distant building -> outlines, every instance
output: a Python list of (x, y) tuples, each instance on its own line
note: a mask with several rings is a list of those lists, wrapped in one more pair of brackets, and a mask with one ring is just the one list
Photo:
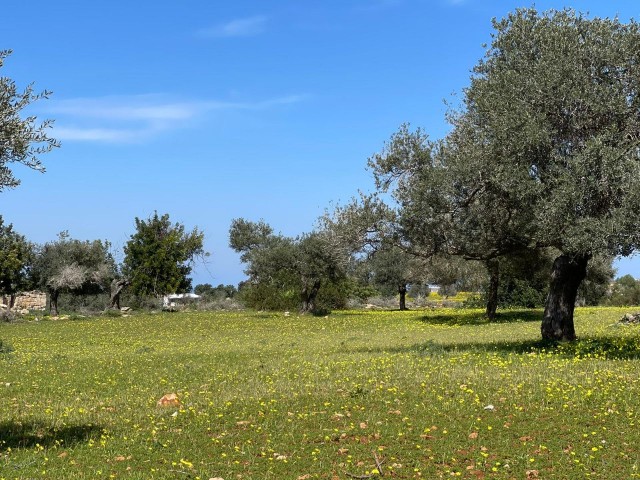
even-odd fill
[(184, 305), (192, 301), (195, 301), (201, 298), (201, 296), (193, 293), (184, 293), (182, 294), (171, 294), (163, 296), (163, 309), (168, 310), (176, 307), (180, 305)]

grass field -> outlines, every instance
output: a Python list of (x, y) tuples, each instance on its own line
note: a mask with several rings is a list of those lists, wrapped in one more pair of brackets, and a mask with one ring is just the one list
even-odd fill
[[(42, 321), (0, 325), (0, 339), (4, 340), (0, 361), (0, 479), (52, 478), (291, 479), (408, 478), (621, 479), (640, 477), (640, 327), (614, 325), (628, 309), (587, 308), (578, 310), (575, 319), (580, 342), (555, 347), (542, 345), (539, 340), (539, 311), (516, 311), (503, 314), (499, 323), (485, 324), (480, 311), (450, 310), (399, 312), (343, 312), (320, 318), (260, 313), (182, 313)], [(180, 407), (159, 407), (156, 402), (166, 393), (177, 393)]]

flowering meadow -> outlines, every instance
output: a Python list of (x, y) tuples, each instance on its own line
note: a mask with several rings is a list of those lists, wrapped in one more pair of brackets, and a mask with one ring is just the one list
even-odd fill
[[(341, 312), (322, 317), (243, 312), (192, 312), (35, 321), (0, 325), (0, 479), (126, 478), (131, 479), (265, 479), (434, 478), (567, 479), (591, 477), (601, 479), (640, 478), (640, 326), (623, 326), (616, 322), (631, 309), (585, 308), (575, 312), (579, 342), (551, 346), (539, 342), (541, 311), (507, 311), (494, 323), (486, 323), (481, 311), (443, 309), (403, 312)], [(157, 405), (159, 398), (175, 392), (180, 404)]]

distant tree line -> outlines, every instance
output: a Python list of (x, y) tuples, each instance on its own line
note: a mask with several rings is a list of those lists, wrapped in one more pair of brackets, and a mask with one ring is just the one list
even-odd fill
[(12, 297), (21, 291), (37, 289), (47, 292), (50, 312), (56, 316), (59, 312), (59, 299), (61, 294), (88, 295), (101, 293), (110, 294), (109, 303), (103, 307), (115, 307), (119, 305), (119, 296), (125, 286), (131, 296), (158, 298), (169, 293), (190, 292), (192, 287), (189, 276), (196, 258), (207, 255), (203, 248), (204, 235), (196, 228), (187, 232), (182, 224), (171, 222), (168, 215), (159, 215), (155, 212), (148, 220), (135, 219), (136, 231), (125, 245), (125, 256), (121, 265), (116, 262), (111, 251), (111, 245), (108, 241), (72, 239), (66, 230), (59, 234), (56, 240), (39, 245), (30, 242), (22, 235), (15, 232), (11, 224), (5, 225), (0, 216), (0, 294)]
[[(268, 310), (291, 310), (306, 313), (320, 313), (346, 307), (350, 300), (365, 302), (371, 297), (395, 298), (399, 309), (407, 309), (407, 295), (428, 297), (430, 284), (438, 284), (441, 298), (465, 291), (474, 293), (467, 301), (467, 305), (486, 302), (491, 280), (480, 262), (463, 260), (456, 257), (420, 257), (392, 243), (372, 238), (357, 248), (344, 238), (358, 225), (334, 222), (336, 216), (324, 215), (313, 232), (293, 238), (274, 233), (273, 228), (263, 221), (233, 220), (230, 229), (230, 245), (241, 254), (248, 278), (238, 286), (201, 284), (193, 288), (189, 276), (196, 257), (207, 255), (203, 250), (203, 233), (196, 228), (188, 232), (181, 223), (172, 223), (168, 216), (155, 213), (146, 220), (135, 219), (136, 230), (125, 246), (124, 261), (117, 264), (109, 241), (72, 239), (67, 231), (59, 234), (56, 240), (40, 245), (30, 242), (0, 217), (0, 293), (11, 297), (22, 291), (36, 289), (47, 292), (51, 314), (58, 314), (61, 295), (88, 296), (102, 293), (110, 299), (103, 307), (117, 307), (112, 295), (126, 292), (129, 297), (157, 298), (170, 293), (194, 292), (207, 301), (240, 300), (246, 307)], [(501, 307), (542, 307), (544, 303), (553, 256), (547, 253), (533, 257), (507, 256), (500, 260), (501, 277), (497, 300)], [(613, 282), (612, 258), (593, 263), (578, 295), (579, 303), (589, 305), (603, 304), (624, 305), (640, 303), (640, 286), (633, 277), (626, 276)]]

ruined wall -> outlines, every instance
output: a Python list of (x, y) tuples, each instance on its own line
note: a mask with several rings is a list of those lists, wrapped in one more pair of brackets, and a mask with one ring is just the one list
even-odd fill
[[(14, 310), (45, 310), (47, 303), (47, 297), (46, 293), (38, 291), (33, 291), (29, 292), (21, 292), (15, 296), (13, 307)], [(1, 298), (3, 304), (9, 306), (11, 300), (10, 296), (2, 296)]]

